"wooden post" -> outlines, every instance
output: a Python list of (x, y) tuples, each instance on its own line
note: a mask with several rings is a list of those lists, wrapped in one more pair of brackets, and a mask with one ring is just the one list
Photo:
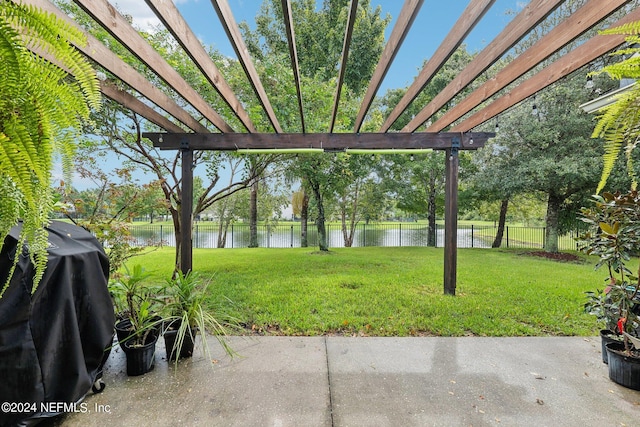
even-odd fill
[(181, 218), (181, 270), (183, 274), (187, 274), (192, 268), (192, 221), (193, 199), (193, 152), (187, 141), (181, 149), (182, 165)]
[(452, 142), (452, 147), (445, 150), (446, 155), (445, 164), (445, 234), (444, 276), (444, 294), (449, 295), (455, 295), (456, 286), (457, 264), (457, 216), (458, 208), (457, 204), (458, 200), (458, 177), (459, 163), (458, 150), (460, 146), (460, 138), (453, 137)]

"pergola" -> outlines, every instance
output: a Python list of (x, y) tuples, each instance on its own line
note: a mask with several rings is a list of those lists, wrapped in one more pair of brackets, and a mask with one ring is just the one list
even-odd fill
[[(495, 134), (472, 131), (478, 126), (582, 67), (591, 63), (624, 43), (624, 36), (594, 36), (535, 73), (538, 66), (594, 28), (600, 28), (608, 17), (629, 4), (630, 0), (587, 0), (583, 6), (552, 29), (495, 75), (433, 120), (435, 115), (500, 59), (567, 0), (531, 0), (491, 42), (430, 102), (400, 132), (389, 132), (390, 128), (443, 66), (496, 0), (470, 0), (465, 10), (376, 133), (360, 133), (361, 127), (384, 78), (425, 0), (406, 0), (398, 17), (371, 79), (350, 133), (333, 132), (345, 73), (345, 66), (339, 67), (331, 120), (325, 133), (307, 133), (295, 36), (295, 20), (289, 0), (281, 0), (292, 68), (297, 94), (301, 133), (284, 133), (244, 42), (227, 0), (211, 1), (273, 131), (259, 134), (243, 106), (171, 0), (144, 0), (231, 109), (244, 128), (235, 130), (141, 36), (108, 0), (73, 0), (90, 16), (168, 85), (177, 94), (207, 121), (203, 124), (114, 53), (103, 43), (87, 33), (87, 44), (76, 48), (124, 85), (109, 80), (101, 81), (102, 93), (166, 131), (144, 134), (157, 148), (182, 151), (182, 221), (184, 230), (191, 230), (192, 166), (193, 150), (282, 149), (318, 149), (336, 151), (359, 149), (375, 150), (392, 149), (433, 149), (446, 151), (444, 293), (454, 295), (456, 289), (458, 150), (476, 150)], [(347, 64), (351, 39), (357, 15), (358, 1), (352, 0), (345, 30), (341, 64)], [(186, 273), (192, 266), (191, 233), (183, 232), (181, 258), (182, 268)], [(73, 20), (48, 0), (21, 0), (51, 12), (77, 26)], [(640, 8), (634, 8), (614, 25), (640, 20)], [(426, 129), (419, 131), (426, 122)]]

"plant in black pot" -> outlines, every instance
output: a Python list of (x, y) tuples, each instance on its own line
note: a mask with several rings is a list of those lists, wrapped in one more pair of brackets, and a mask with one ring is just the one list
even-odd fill
[(640, 285), (640, 271), (633, 272), (629, 267), (630, 262), (637, 263), (640, 252), (640, 194), (634, 190), (624, 194), (605, 193), (601, 196), (594, 196), (594, 207), (582, 209), (582, 220), (590, 225), (590, 230), (584, 233), (580, 239), (582, 250), (588, 254), (598, 256), (599, 260), (596, 265), (596, 269), (606, 266), (608, 271), (604, 290), (589, 294), (585, 309), (595, 315), (620, 336), (619, 340), (606, 344), (610, 378), (621, 385), (640, 390), (640, 350), (633, 346), (634, 338), (638, 336), (640, 303), (638, 296)]
[(110, 290), (117, 308), (119, 308), (118, 318), (115, 327), (119, 343), (127, 358), (127, 374), (131, 376), (141, 375), (153, 369), (155, 358), (155, 346), (161, 331), (163, 319), (157, 314), (157, 310), (160, 305), (160, 300), (158, 294), (160, 290), (157, 286), (152, 286), (142, 282), (148, 277), (140, 265), (136, 265), (132, 270), (110, 285)]
[[(233, 357), (233, 351), (229, 346), (226, 340), (229, 328), (233, 328), (234, 323), (232, 318), (214, 313), (207, 303), (207, 292), (210, 282), (205, 280), (196, 272), (191, 271), (185, 274), (178, 272), (173, 279), (169, 280), (165, 292), (166, 296), (165, 309), (165, 324), (164, 337), (168, 360), (176, 361), (180, 358), (191, 357), (194, 349), (195, 337), (199, 333), (203, 349), (208, 358), (211, 359), (207, 336), (209, 334), (215, 337), (229, 355)], [(224, 321), (220, 320), (224, 317)]]

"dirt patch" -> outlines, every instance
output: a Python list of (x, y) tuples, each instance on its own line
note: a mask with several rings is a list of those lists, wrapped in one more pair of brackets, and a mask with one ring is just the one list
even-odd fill
[(534, 251), (530, 252), (526, 252), (522, 255), (545, 258), (556, 261), (563, 262), (567, 262), (582, 263), (585, 261), (579, 256), (574, 254), (568, 253), (564, 253), (560, 252), (558, 253), (554, 253), (542, 251)]

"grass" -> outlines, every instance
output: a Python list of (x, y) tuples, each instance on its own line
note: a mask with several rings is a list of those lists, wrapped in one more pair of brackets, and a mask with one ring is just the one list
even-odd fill
[[(594, 260), (583, 256), (579, 263), (564, 263), (525, 255), (523, 250), (463, 249), (458, 250), (457, 296), (443, 296), (443, 250), (434, 248), (386, 248), (366, 247), (335, 249), (328, 253), (320, 253), (310, 248), (290, 249), (236, 249), (230, 250), (194, 249), (193, 269), (214, 279), (209, 300), (212, 307), (223, 302), (225, 311), (233, 315), (254, 332), (290, 335), (350, 334), (382, 336), (440, 335), (445, 336), (479, 335), (484, 336), (596, 335), (599, 328), (594, 318), (582, 312), (586, 292), (603, 284), (603, 272), (593, 270)], [(136, 259), (160, 282), (170, 275), (174, 250), (165, 248)]]

